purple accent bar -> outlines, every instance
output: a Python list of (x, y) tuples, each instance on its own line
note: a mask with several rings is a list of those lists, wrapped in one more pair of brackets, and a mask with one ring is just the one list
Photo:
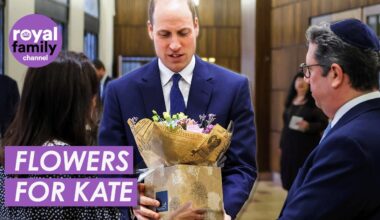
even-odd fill
[(96, 207), (132, 207), (137, 206), (137, 179), (127, 178), (76, 178), (71, 179), (57, 178), (10, 178), (5, 180), (5, 206), (40, 207), (62, 206), (82, 207), (80, 206)]
[(5, 149), (5, 173), (8, 174), (99, 174), (108, 175), (133, 174), (133, 148), (128, 146), (51, 146), (7, 146)]

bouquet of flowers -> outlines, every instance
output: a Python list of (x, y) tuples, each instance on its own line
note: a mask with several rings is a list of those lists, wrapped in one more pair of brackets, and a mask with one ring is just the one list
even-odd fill
[(207, 115), (201, 115), (198, 122), (181, 113), (173, 115), (164, 112), (162, 118), (154, 110), (152, 120), (148, 119), (143, 119), (139, 121), (135, 118), (127, 120), (134, 136), (139, 151), (149, 169), (150, 170), (140, 176), (144, 176), (145, 184), (145, 192), (147, 196), (154, 198), (160, 201), (160, 207), (155, 210), (160, 213), (162, 219), (166, 219), (180, 207), (191, 201), (193, 207), (207, 209), (207, 214), (205, 219), (214, 220), (223, 219), (224, 214), (223, 209), (223, 196), (221, 170), (217, 165), (219, 160), (229, 147), (232, 135), (232, 121), (229, 128), (225, 129), (218, 124), (212, 125), (216, 115), (211, 114)]
[(216, 166), (219, 158), (220, 159), (228, 148), (231, 140), (232, 132), (231, 133), (232, 121), (230, 124), (229, 129), (225, 129), (219, 125), (211, 125), (215, 118), (215, 114), (201, 115), (199, 122), (189, 118), (182, 113), (171, 115), (165, 111), (162, 117), (158, 115), (154, 110), (152, 120), (148, 119), (143, 119), (137, 122), (136, 118), (129, 119), (128, 122), (134, 136), (139, 151), (148, 167), (153, 168), (161, 165), (168, 166), (179, 164)]

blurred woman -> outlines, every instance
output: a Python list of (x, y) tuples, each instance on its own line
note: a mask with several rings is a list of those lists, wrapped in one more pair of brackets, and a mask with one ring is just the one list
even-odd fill
[(302, 72), (299, 72), (294, 76), (285, 105), (285, 110), (283, 114), (283, 118), (284, 126), (282, 130), (280, 143), (281, 153), (281, 176), (283, 188), (289, 190), (298, 172), (299, 168), (301, 168), (305, 160), (311, 152), (319, 143), (322, 133), (328, 122), (326, 116), (316, 106), (308, 84), (304, 81)]
[[(20, 103), (15, 118), (11, 124), (5, 136), (4, 142), (4, 146), (83, 146), (88, 144), (88, 137), (86, 131), (86, 127), (89, 123), (93, 109), (93, 97), (96, 96), (96, 91), (91, 86), (99, 87), (96, 81), (91, 81), (92, 75), (96, 78), (95, 71), (90, 62), (83, 55), (72, 52), (61, 52), (55, 61), (46, 66), (38, 68), (29, 68), (26, 74)], [(43, 218), (50, 219), (119, 219), (119, 211), (115, 208), (79, 207), (80, 208), (44, 207), (39, 208), (27, 207), (23, 208), (19, 207), (4, 207), (4, 181), (5, 177), (3, 167), (0, 165), (0, 219), (39, 219)], [(70, 176), (66, 175), (46, 175), (42, 177), (61, 178)], [(4, 153), (3, 148), (0, 154), (3, 165), (4, 163)], [(28, 175), (29, 178), (38, 178), (42, 176)]]
[(99, 93), (99, 84), (100, 82), (97, 76), (96, 70), (94, 65), (88, 59), (83, 53), (75, 53), (73, 54), (81, 63), (84, 73), (90, 78), (88, 79), (90, 86), (92, 98), (91, 103), (91, 111), (87, 119), (86, 124), (86, 128), (87, 144), (93, 146), (97, 146), (97, 139), (98, 129), (100, 121), (102, 109), (101, 104)]

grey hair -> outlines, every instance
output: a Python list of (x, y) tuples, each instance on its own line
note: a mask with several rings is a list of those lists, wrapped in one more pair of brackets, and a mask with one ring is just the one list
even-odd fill
[(312, 43), (318, 45), (314, 55), (316, 60), (323, 66), (324, 71), (323, 76), (326, 76), (329, 71), (332, 64), (335, 63), (341, 66), (345, 74), (349, 76), (351, 84), (351, 87), (360, 91), (369, 91), (379, 87), (379, 52), (368, 49), (362, 49), (351, 45), (345, 42), (334, 33), (330, 28), (330, 24), (325, 23), (320, 25), (314, 25), (308, 28), (306, 32), (306, 36), (308, 44)]

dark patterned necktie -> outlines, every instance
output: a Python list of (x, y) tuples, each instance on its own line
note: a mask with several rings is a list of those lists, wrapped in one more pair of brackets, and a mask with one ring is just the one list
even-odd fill
[(181, 92), (178, 85), (180, 78), (181, 80), (181, 75), (177, 73), (174, 73), (172, 77), (172, 83), (173, 81), (172, 87), (170, 91), (170, 113), (171, 115), (182, 112), (185, 112), (185, 104), (182, 93)]

